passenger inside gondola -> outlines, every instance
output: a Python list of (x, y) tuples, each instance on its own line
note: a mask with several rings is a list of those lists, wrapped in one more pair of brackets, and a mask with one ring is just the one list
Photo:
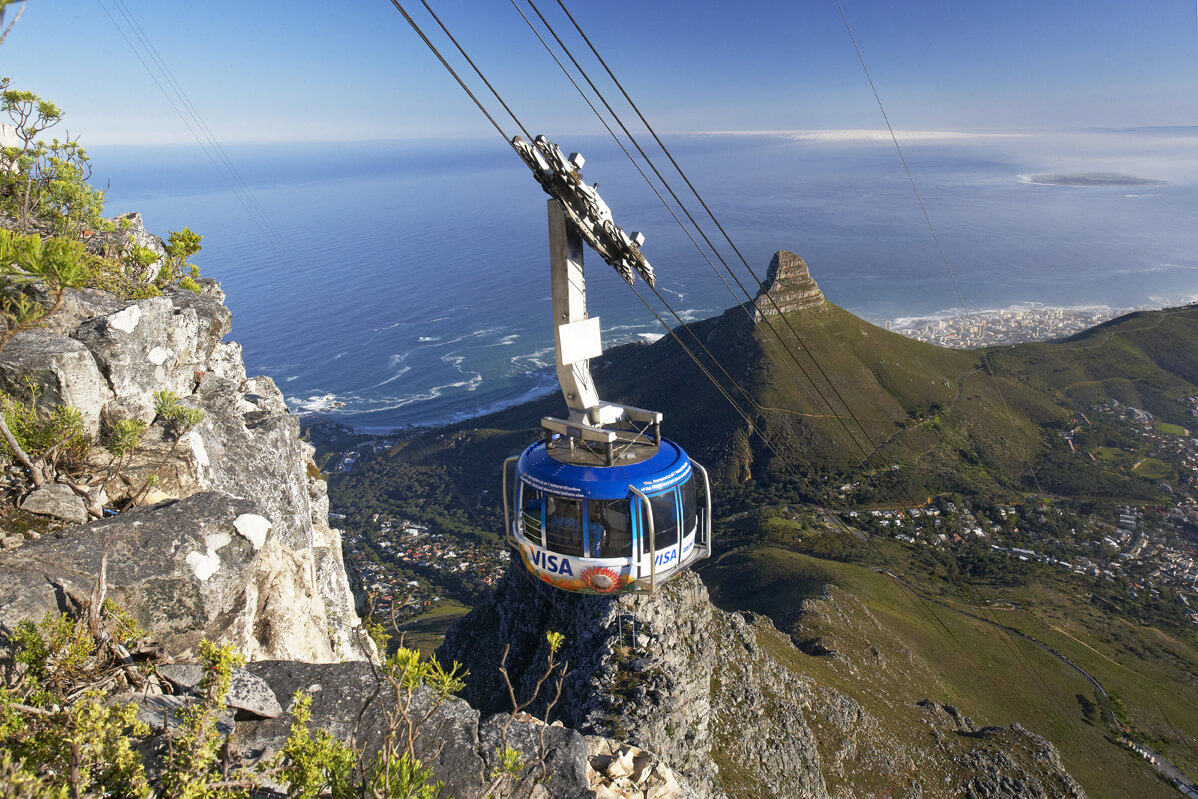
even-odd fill
[(546, 546), (550, 551), (571, 556), (582, 556), (584, 552), (583, 541), (582, 504), (581, 500), (546, 495)]
[(627, 500), (591, 500), (589, 504), (590, 512), (589, 539), (591, 550), (590, 556), (596, 558), (626, 558), (632, 555), (632, 534), (628, 510), (629, 504)]
[(542, 532), (541, 518), (543, 501), (541, 491), (525, 485), (523, 490), (522, 523), (524, 535), (539, 544), (541, 542)]

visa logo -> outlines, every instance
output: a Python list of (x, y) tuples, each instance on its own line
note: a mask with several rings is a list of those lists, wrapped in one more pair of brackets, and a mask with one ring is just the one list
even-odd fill
[(655, 557), (655, 566), (659, 567), (663, 567), (674, 561), (677, 557), (677, 549), (672, 549), (668, 551), (660, 553)]
[(568, 558), (546, 553), (542, 551), (530, 548), (530, 561), (534, 567), (559, 574), (574, 576), (573, 573), (570, 560)]

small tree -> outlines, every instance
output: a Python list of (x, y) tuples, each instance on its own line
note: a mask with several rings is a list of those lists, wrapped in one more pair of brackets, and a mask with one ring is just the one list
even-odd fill
[(187, 260), (200, 251), (202, 237), (186, 227), (181, 231), (170, 231), (165, 249), (167, 257), (158, 281), (163, 285), (177, 281), (181, 287), (198, 292), (199, 286), (194, 279), (199, 277), (199, 269)]
[(87, 183), (91, 176), (90, 160), (77, 138), (67, 136), (61, 141), (56, 138), (47, 143), (39, 138), (40, 134), (62, 122), (64, 111), (30, 91), (13, 88), (9, 78), (0, 78), (0, 107), (11, 119), (19, 144), (0, 150), (0, 185), (3, 208), (15, 216), (20, 232), (29, 232), (34, 219), (41, 219), (58, 235), (80, 236), (86, 229), (104, 227), (102, 215), (105, 192)]
[[(0, 325), (4, 326), (0, 338), (0, 353), (18, 332), (37, 326), (60, 308), (67, 288), (80, 288), (89, 276), (83, 261), (82, 244), (58, 239), (43, 241), (38, 236), (20, 236), (6, 230), (0, 230)], [(35, 463), (9, 427), (7, 413), (0, 414), (0, 433), (16, 460), (29, 470), (29, 478), (35, 487), (40, 487), (47, 478), (47, 467), (53, 468), (54, 450), (49, 461), (43, 459)], [(39, 281), (48, 292), (51, 300), (48, 307), (30, 297), (29, 288)]]
[(39, 134), (61, 122), (64, 113), (58, 107), (29, 91), (15, 89), (11, 85), (11, 78), (0, 78), (0, 107), (13, 122), (15, 134), (21, 145), (3, 148), (3, 156), (9, 167), (6, 191), (9, 195), (7, 205), (17, 218), (21, 232), (28, 232), (31, 213), (36, 197), (34, 189), (35, 173), (34, 167), (48, 152), (46, 145), (37, 139)]

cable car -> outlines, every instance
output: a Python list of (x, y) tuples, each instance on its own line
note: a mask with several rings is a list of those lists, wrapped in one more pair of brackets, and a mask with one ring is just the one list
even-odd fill
[[(555, 144), (539, 136), (532, 146), (517, 137), (513, 144), (553, 199), (548, 200), (551, 279), (557, 376), (570, 411), (569, 419), (542, 418), (542, 439), (504, 461), (502, 471), (506, 539), (529, 571), (550, 585), (567, 591), (597, 594), (651, 590), (711, 552), (711, 486), (706, 470), (677, 444), (661, 436), (662, 413), (599, 400), (588, 362), (602, 353), (599, 319), (586, 314), (582, 251), (583, 238), (631, 284), (638, 273), (652, 285), (655, 275), (640, 250), (641, 234), (624, 234), (595, 190), (581, 182), (581, 155), (565, 158)], [(515, 480), (508, 482), (514, 464)]]

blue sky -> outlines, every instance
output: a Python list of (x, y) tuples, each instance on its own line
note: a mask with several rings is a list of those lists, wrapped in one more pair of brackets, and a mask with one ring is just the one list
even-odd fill
[[(219, 141), (361, 140), (433, 136), (484, 137), (495, 133), (386, 0), (332, 4), (305, 0), (186, 3), (164, 0), (34, 0), (0, 51), (0, 73), (64, 107), (70, 133), (82, 133), (84, 144), (187, 142), (193, 140), (122, 37), (135, 35), (122, 10), (137, 22)], [(895, 127), (907, 130), (1029, 130), (1198, 124), (1198, 29), (1195, 0), (946, 2), (939, 0), (841, 0)], [(884, 126), (833, 0), (744, 0), (736, 4), (706, 0), (571, 2), (567, 4), (657, 127), (663, 131), (838, 129), (876, 129)], [(428, 0), (532, 131), (558, 136), (602, 130), (507, 0)], [(564, 36), (571, 29), (554, 0), (536, 0)], [(418, 0), (404, 2), (430, 31), (436, 29)], [(598, 78), (599, 68), (588, 58), (583, 64)]]

